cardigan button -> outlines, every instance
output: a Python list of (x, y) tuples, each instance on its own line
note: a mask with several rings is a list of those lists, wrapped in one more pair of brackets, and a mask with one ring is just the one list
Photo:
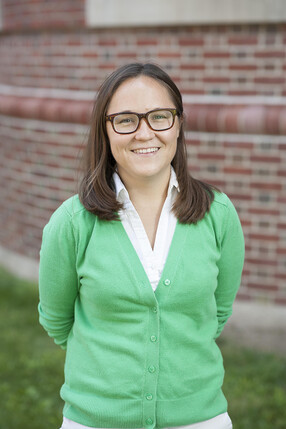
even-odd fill
[(152, 342), (156, 342), (157, 341), (157, 337), (154, 335), (153, 334), (150, 338), (150, 339)]
[(152, 310), (154, 313), (157, 313), (157, 307), (153, 307)]
[(171, 282), (169, 279), (165, 279), (164, 283), (166, 285), (164, 286), (169, 286)]
[(152, 400), (153, 399), (153, 395), (149, 393), (147, 394), (145, 395), (147, 396), (145, 396), (147, 400)]
[(152, 425), (153, 424), (153, 420), (151, 418), (147, 418), (146, 420), (146, 424), (148, 425)]
[(151, 373), (154, 373), (156, 369), (155, 366), (152, 365), (148, 367), (148, 371)]

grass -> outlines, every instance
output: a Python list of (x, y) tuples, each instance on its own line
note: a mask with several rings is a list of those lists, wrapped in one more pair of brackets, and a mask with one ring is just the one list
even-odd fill
[[(4, 270), (0, 270), (0, 338), (1, 342), (0, 363), (0, 429), (56, 429), (60, 427), (62, 419), (61, 415), (63, 404), (59, 396), (59, 391), (63, 381), (64, 352), (47, 336), (38, 322), (37, 306), (38, 302), (38, 292), (36, 286), (28, 282), (13, 277)], [(219, 344), (223, 353), (226, 372), (223, 390), (229, 402), (229, 413), (233, 421), (234, 429), (286, 429), (286, 360), (276, 356), (242, 348), (220, 339)]]

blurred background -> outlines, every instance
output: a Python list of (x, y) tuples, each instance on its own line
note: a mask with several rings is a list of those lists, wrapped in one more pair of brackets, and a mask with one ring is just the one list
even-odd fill
[[(9, 317), (15, 297), (10, 295), (11, 283), (17, 283), (20, 309), (28, 296), (22, 290), (37, 282), (39, 252), (43, 228), (54, 210), (66, 199), (77, 192), (78, 167), (82, 149), (86, 141), (91, 110), (99, 84), (118, 66), (131, 62), (155, 62), (164, 68), (175, 81), (183, 95), (187, 124), (187, 140), (190, 172), (196, 177), (216, 185), (230, 197), (239, 213), (246, 240), (246, 258), (242, 281), (232, 315), (221, 339), (259, 351), (252, 360), (256, 363), (260, 352), (273, 353), (282, 359), (286, 357), (286, 51), (286, 0), (147, 0), (143, 2), (132, 0), (1, 0), (0, 5), (0, 168), (0, 264), (3, 268), (4, 283), (2, 294), (9, 301), (3, 307)], [(273, 416), (268, 419), (274, 426), (264, 426), (263, 419), (256, 420), (256, 428), (286, 428), (286, 417), (279, 423)], [(279, 395), (269, 394), (286, 409), (285, 377)], [(14, 332), (24, 316), (15, 316)], [(14, 429), (10, 413), (10, 422), (0, 428)], [(237, 428), (251, 428), (249, 423), (238, 423)], [(286, 377), (285, 361), (281, 368)], [(39, 395), (35, 389), (30, 395)]]

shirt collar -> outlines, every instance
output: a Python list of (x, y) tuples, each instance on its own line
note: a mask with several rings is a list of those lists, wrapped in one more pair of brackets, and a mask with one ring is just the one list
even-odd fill
[(114, 172), (113, 175), (113, 179), (115, 186), (116, 200), (122, 203), (123, 203), (130, 200), (128, 192), (120, 177), (117, 172)]
[[(127, 190), (120, 177), (117, 172), (113, 172), (113, 179), (115, 186), (115, 190), (117, 201), (121, 202), (122, 203), (126, 203), (130, 201), (130, 198)], [(171, 167), (171, 173), (170, 178), (167, 195), (168, 196), (170, 195), (173, 189), (176, 189), (179, 193), (179, 187), (176, 174), (172, 166)]]

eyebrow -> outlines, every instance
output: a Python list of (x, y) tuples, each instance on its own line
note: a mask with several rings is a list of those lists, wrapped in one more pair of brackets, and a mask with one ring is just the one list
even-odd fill
[[(121, 114), (129, 113), (133, 113), (142, 114), (143, 112), (136, 112), (133, 110), (123, 110), (123, 111), (107, 114), (107, 116)], [(152, 109), (147, 111), (147, 112), (144, 113), (147, 113), (151, 112), (155, 110), (174, 109), (177, 109), (175, 108), (176, 107), (172, 108), (156, 107)]]

